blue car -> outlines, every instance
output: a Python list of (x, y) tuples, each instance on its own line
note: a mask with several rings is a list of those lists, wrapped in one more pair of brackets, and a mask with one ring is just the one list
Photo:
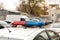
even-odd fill
[(41, 21), (37, 21), (31, 20), (30, 21), (26, 21), (25, 26), (30, 27), (35, 26), (39, 26), (40, 27), (45, 25), (45, 23)]

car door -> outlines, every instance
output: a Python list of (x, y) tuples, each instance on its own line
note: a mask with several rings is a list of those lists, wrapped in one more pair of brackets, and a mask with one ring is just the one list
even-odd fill
[(33, 40), (60, 40), (60, 39), (59, 35), (55, 32), (50, 30), (45, 30), (43, 31), (36, 36)]

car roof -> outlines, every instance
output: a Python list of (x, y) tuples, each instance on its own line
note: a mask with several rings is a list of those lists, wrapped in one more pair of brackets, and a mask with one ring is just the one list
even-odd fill
[(0, 23), (7, 23), (5, 21), (1, 21), (0, 19)]
[[(28, 29), (20, 28), (7, 28), (9, 29), (4, 28), (6, 29), (1, 29), (0, 32), (0, 34), (8, 34), (8, 29), (12, 31), (11, 32), (10, 34), (13, 36), (8, 36), (14, 38), (19, 38), (24, 39), (26, 37), (28, 37), (32, 35), (33, 36), (34, 35), (35, 37), (34, 32), (37, 36), (38, 33), (44, 30), (45, 29), (33, 28), (26, 28)], [(19, 36), (20, 37), (18, 37), (18, 36)]]
[(0, 19), (0, 22), (4, 22), (6, 21), (1, 21)]
[[(31, 34), (32, 33), (33, 33), (38, 30), (42, 30), (44, 29), (34, 28), (26, 28), (28, 29), (20, 28), (9, 28), (7, 29), (12, 30), (10, 31), (20, 35), (26, 35), (24, 36), (28, 35), (27, 36)], [(5, 29), (1, 29), (2, 31), (8, 31), (6, 28)], [(4, 33), (6, 32), (2, 32)]]
[[(44, 29), (40, 29), (40, 28), (26, 28), (25, 30), (24, 28), (9, 28), (7, 29), (8, 28), (0, 29), (0, 36), (3, 34), (4, 35), (4, 37), (17, 38), (17, 39), (25, 39), (30, 37), (31, 39), (34, 38), (35, 36), (43, 31), (46, 29), (46, 30), (52, 30), (55, 31), (55, 29), (58, 30), (58, 29), (55, 28), (44, 28)], [(11, 32), (8, 31), (8, 29), (9, 29)], [(59, 30), (60, 30), (60, 29)]]

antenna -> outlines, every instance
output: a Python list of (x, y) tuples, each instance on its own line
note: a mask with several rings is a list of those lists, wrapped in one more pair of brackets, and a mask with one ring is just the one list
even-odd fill
[(12, 31), (10, 30), (6, 27), (8, 29), (9, 33)]
[(4, 25), (5, 29), (6, 27), (10, 34), (10, 32), (12, 31), (7, 28), (9, 26), (5, 26)]

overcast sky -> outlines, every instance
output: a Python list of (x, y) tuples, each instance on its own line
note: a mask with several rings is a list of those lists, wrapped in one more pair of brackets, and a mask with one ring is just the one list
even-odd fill
[[(0, 0), (0, 2), (2, 2), (4, 6), (4, 9), (14, 11), (16, 10), (16, 5), (17, 7), (19, 3), (21, 3), (22, 0)], [(45, 0), (47, 3), (52, 4), (56, 4), (54, 3), (58, 4), (60, 1), (58, 0)], [(21, 2), (19, 2), (19, 1), (20, 1)]]
[(11, 11), (16, 10), (16, 6), (18, 6), (19, 2), (19, 0), (0, 0), (1, 4), (2, 2), (4, 6), (4, 9), (9, 10), (13, 10)]

